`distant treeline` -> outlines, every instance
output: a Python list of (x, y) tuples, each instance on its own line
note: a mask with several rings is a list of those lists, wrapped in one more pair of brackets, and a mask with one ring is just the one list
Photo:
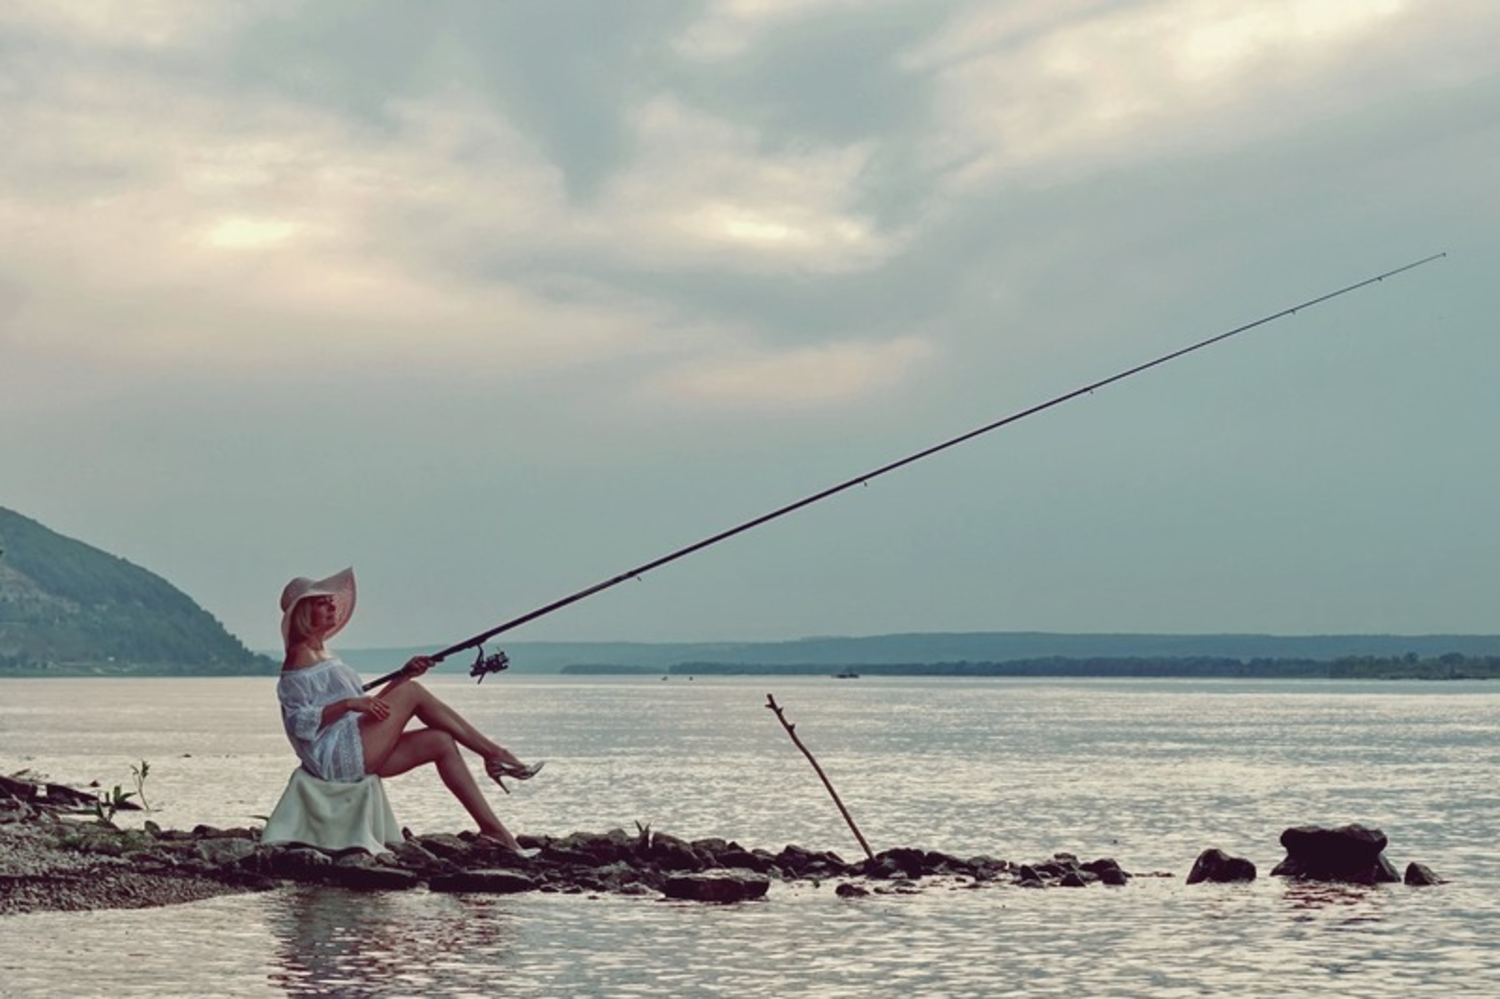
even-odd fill
[[(946, 677), (1226, 678), (1310, 678), (1362, 680), (1393, 679), (1447, 680), (1500, 678), (1500, 656), (1476, 657), (1453, 653), (1424, 658), (1411, 653), (1398, 657), (1357, 656), (1328, 660), (1298, 659), (1239, 659), (1223, 657), (1193, 657), (1171, 658), (1104, 657), (1086, 658), (1049, 657), (996, 662), (884, 663), (850, 663), (838, 665), (833, 671), (867, 676)], [(690, 662), (675, 664), (664, 671), (641, 666), (604, 664), (565, 666), (561, 672), (576, 675), (636, 675), (664, 673), (676, 676), (797, 675), (830, 675), (828, 664), (782, 664)]]

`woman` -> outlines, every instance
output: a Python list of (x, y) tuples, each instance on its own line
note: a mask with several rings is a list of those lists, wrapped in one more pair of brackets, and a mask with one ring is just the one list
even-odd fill
[[(487, 774), (508, 792), (501, 778), (530, 779), (543, 765), (525, 766), (515, 755), (478, 731), (460, 715), (415, 680), (433, 665), (431, 658), (417, 655), (405, 664), (401, 675), (372, 697), (364, 694), (359, 676), (326, 647), (325, 642), (341, 630), (353, 613), (356, 589), (352, 568), (319, 581), (298, 577), (286, 584), (280, 600), (285, 657), (277, 690), (286, 731), (306, 771), (323, 780), (353, 782), (371, 774), (390, 778), (427, 763), (434, 763), (443, 782), (479, 825), (479, 833), (517, 851), (520, 845), (490, 808), (459, 750), (460, 744), (483, 757)], [(413, 717), (425, 726), (406, 730)]]

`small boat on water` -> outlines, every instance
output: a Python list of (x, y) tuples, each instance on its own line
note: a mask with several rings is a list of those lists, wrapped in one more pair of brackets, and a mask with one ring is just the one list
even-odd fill
[(838, 673), (834, 674), (834, 678), (843, 679), (851, 679), (858, 678), (859, 674), (850, 669), (844, 669)]

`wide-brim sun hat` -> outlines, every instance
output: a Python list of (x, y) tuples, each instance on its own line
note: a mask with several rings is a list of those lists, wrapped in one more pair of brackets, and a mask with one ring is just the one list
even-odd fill
[(334, 599), (335, 617), (333, 624), (322, 636), (325, 640), (338, 633), (347, 623), (352, 615), (356, 600), (356, 586), (352, 566), (321, 580), (314, 580), (307, 577), (296, 577), (286, 584), (281, 595), (280, 606), (282, 610), (281, 630), (284, 646), (289, 639), (292, 617), (297, 604), (306, 597), (329, 596)]

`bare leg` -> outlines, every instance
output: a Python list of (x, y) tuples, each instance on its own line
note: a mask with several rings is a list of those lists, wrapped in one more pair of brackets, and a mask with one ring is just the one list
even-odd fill
[(519, 844), (494, 813), (470, 772), (452, 735), (435, 728), (425, 728), (402, 734), (379, 768), (372, 771), (383, 777), (393, 777), (430, 762), (435, 764), (443, 782), (478, 824), (480, 834), (495, 838), (511, 849), (520, 852)]
[(520, 765), (521, 761), (512, 753), (476, 729), (457, 712), (419, 683), (410, 681), (395, 684), (377, 695), (390, 707), (390, 715), (378, 722), (366, 715), (361, 718), (360, 730), (367, 772), (379, 773), (387, 757), (395, 748), (410, 720), (414, 717), (430, 728), (447, 733), (454, 740), (486, 759), (497, 758)]

